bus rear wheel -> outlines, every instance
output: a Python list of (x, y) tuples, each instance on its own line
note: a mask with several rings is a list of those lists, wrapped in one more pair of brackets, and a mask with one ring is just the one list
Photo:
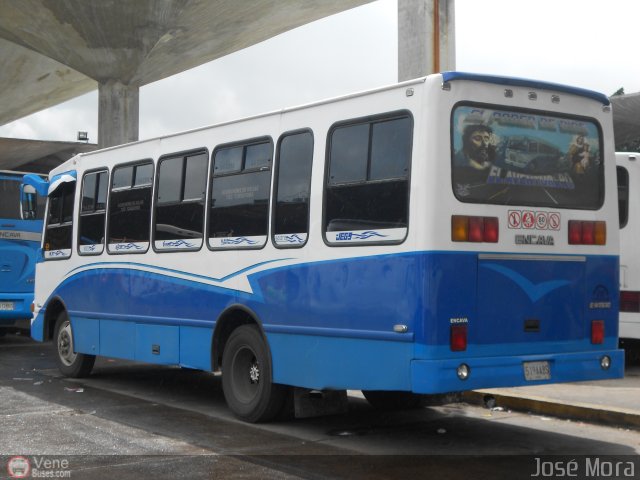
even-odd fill
[(70, 321), (66, 312), (61, 312), (57, 319), (54, 331), (54, 339), (56, 351), (56, 361), (59, 369), (62, 374), (68, 377), (79, 378), (89, 375), (93, 367), (95, 360), (95, 356), (75, 352), (74, 342), (72, 329)]
[(410, 392), (402, 391), (385, 391), (363, 390), (362, 392), (367, 401), (375, 408), (381, 410), (402, 410), (419, 408), (425, 405), (425, 396)]
[(272, 382), (272, 374), (271, 363), (268, 348), (262, 334), (255, 325), (241, 325), (231, 334), (224, 349), (222, 363), (222, 377), (223, 391), (227, 404), (236, 416), (248, 422), (264, 422), (270, 420), (281, 411), (285, 403), (286, 387)]

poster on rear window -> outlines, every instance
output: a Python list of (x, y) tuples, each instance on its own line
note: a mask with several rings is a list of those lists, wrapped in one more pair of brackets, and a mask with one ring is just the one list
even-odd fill
[(505, 110), (466, 105), (455, 107), (452, 117), (452, 175), (454, 195), (463, 202), (567, 208), (596, 209), (601, 206), (603, 199), (603, 170), (599, 130), (595, 122), (587, 119), (547, 115), (530, 112)]

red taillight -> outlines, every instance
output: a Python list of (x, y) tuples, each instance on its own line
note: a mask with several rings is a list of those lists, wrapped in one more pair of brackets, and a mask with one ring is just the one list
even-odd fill
[(499, 225), (498, 218), (494, 217), (485, 217), (484, 222), (484, 241), (490, 243), (497, 243), (499, 238)]
[(606, 245), (606, 222), (602, 221), (589, 221), (571, 220), (568, 224), (568, 243), (572, 245)]
[(453, 215), (451, 218), (451, 240), (457, 242), (476, 242), (497, 243), (499, 236), (499, 223), (497, 217), (481, 217), (473, 216)]
[(573, 245), (577, 244), (581, 244), (582, 232), (582, 222), (578, 221), (569, 221), (568, 228), (568, 243)]
[(473, 242), (482, 242), (484, 235), (484, 219), (481, 217), (469, 217), (469, 226), (468, 241)]
[(451, 351), (462, 351), (466, 350), (467, 346), (467, 325), (451, 325), (450, 347)]
[(620, 312), (640, 312), (640, 292), (630, 291), (620, 291)]
[(605, 332), (604, 321), (602, 320), (593, 320), (591, 326), (591, 344), (600, 344), (604, 343)]
[(583, 221), (582, 224), (582, 244), (593, 245), (595, 241), (595, 226), (594, 222), (588, 221)]

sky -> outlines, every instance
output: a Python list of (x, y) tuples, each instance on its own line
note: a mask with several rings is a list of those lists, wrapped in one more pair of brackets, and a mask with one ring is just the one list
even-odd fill
[[(140, 139), (145, 139), (390, 84), (397, 82), (397, 0), (377, 0), (370, 4), (335, 15), (285, 33), (249, 48), (141, 88), (140, 93)], [(639, 43), (637, 21), (640, 16), (640, 0), (534, 0), (455, 0), (456, 70), (522, 77), (561, 83), (598, 91), (610, 95), (622, 87), (626, 93), (640, 92), (640, 65), (634, 52)], [(90, 142), (97, 143), (97, 123), (98, 95), (96, 91), (0, 127), (0, 137), (66, 141), (76, 141), (77, 131), (88, 131)]]

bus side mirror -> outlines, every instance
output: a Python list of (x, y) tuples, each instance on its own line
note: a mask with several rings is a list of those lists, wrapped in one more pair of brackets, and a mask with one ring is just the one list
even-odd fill
[(21, 187), (20, 202), (21, 206), (20, 210), (21, 214), (21, 218), (24, 220), (31, 220), (36, 219), (37, 215), (37, 195), (36, 191), (34, 187), (30, 185), (26, 185), (22, 184)]

